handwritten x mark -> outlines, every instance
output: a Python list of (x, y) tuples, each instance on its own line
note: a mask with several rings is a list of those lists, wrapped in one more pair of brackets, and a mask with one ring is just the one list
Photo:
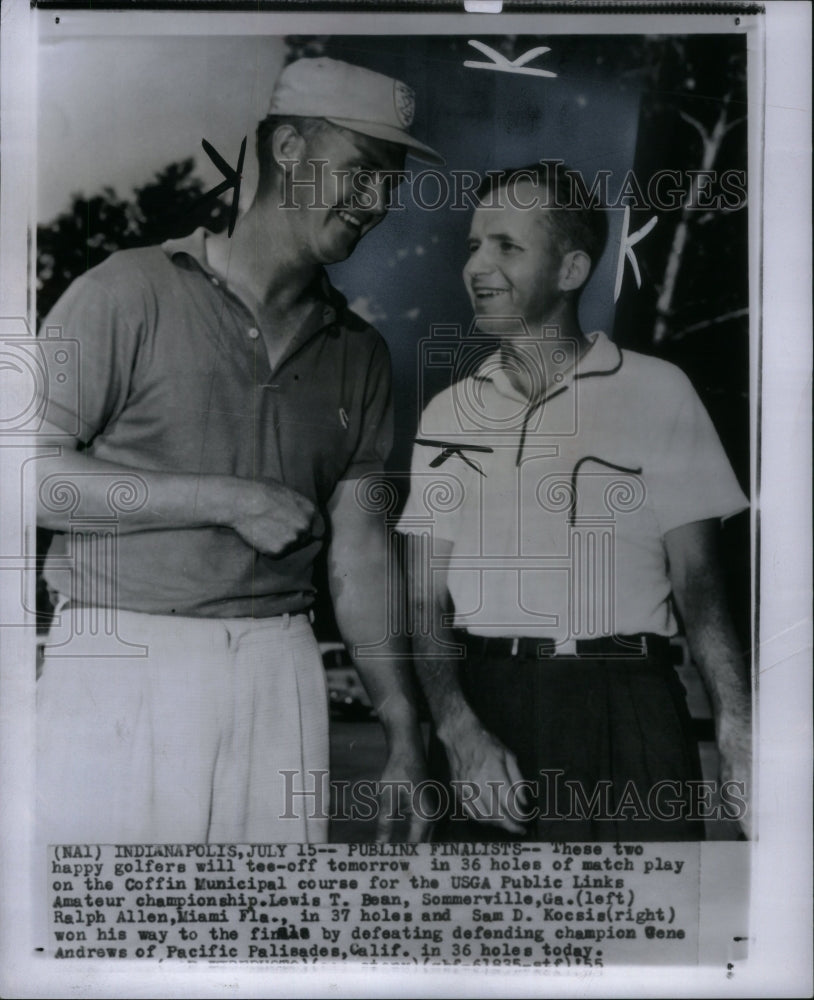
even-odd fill
[(456, 444), (448, 442), (424, 439), (416, 439), (416, 444), (441, 448), (442, 452), (429, 463), (429, 468), (437, 468), (446, 462), (449, 458), (454, 456), (458, 457), (482, 476), (486, 475), (479, 465), (462, 453), (468, 451), (484, 453), (493, 453), (493, 448), (485, 446)]
[(239, 197), (243, 166), (247, 142), (247, 136), (242, 140), (236, 169), (232, 169), (226, 161), (206, 139), (202, 139), (202, 147), (212, 161), (226, 179), (201, 197), (201, 202), (217, 197), (233, 188), (228, 230), (228, 237), (232, 236), (236, 222), (239, 204)]
[(537, 57), (550, 51), (550, 47), (541, 46), (533, 48), (512, 61), (497, 51), (485, 44), (476, 40), (469, 40), (468, 44), (481, 52), (489, 58), (492, 62), (466, 60), (463, 65), (468, 68), (489, 69), (495, 71), (549, 77), (556, 77), (557, 73), (538, 68), (527, 67), (526, 63)]

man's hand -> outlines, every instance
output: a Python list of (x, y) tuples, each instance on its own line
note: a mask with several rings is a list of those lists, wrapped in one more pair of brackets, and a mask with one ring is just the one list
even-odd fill
[(746, 836), (751, 835), (751, 696), (748, 670), (726, 604), (724, 583), (718, 552), (718, 522), (711, 520), (689, 523), (664, 535), (674, 596), (683, 620), (691, 652), (707, 688), (715, 718), (721, 782), (732, 780), (744, 783), (742, 796), (746, 802), (746, 811), (739, 821)]
[(323, 532), (322, 522), (315, 506), (309, 499), (281, 483), (253, 482), (234, 479), (235, 503), (227, 524), (245, 541), (259, 552), (274, 556), (278, 556), (309, 537), (320, 537)]
[(736, 714), (723, 711), (718, 716), (716, 728), (716, 737), (720, 760), (720, 779), (722, 784), (729, 782), (737, 782), (739, 797), (746, 801), (746, 809), (739, 821), (746, 837), (752, 836), (751, 796), (752, 758), (752, 739), (750, 714)]
[(521, 822), (528, 804), (528, 793), (515, 756), (497, 737), (482, 727), (475, 715), (467, 708), (453, 720), (448, 720), (438, 726), (438, 734), (447, 752), (455, 794), (464, 812), (473, 819), (495, 825), (511, 833), (521, 834), (526, 831)]
[(332, 539), (328, 557), (328, 578), (336, 616), (344, 642), (353, 659), (385, 733), (387, 745), (387, 757), (381, 778), (377, 836), (380, 841), (425, 840), (429, 831), (429, 823), (417, 814), (423, 804), (429, 811), (429, 805), (414, 794), (419, 784), (426, 779), (422, 738), (418, 718), (414, 680), (410, 671), (407, 641), (398, 628), (392, 627), (391, 612), (393, 597), (400, 592), (399, 568), (389, 563), (386, 527), (383, 516), (365, 509), (356, 498), (357, 481), (343, 481), (338, 484), (328, 505)]
[(424, 762), (423, 748), (419, 745), (405, 745), (389, 753), (381, 776), (378, 797), (378, 819), (376, 840), (381, 843), (398, 842), (425, 842), (429, 837), (431, 822), (427, 817), (433, 815), (436, 804), (418, 789), (427, 778)]
[(433, 572), (421, 562), (423, 552), (417, 544), (409, 561), (409, 596), (413, 609), (413, 621), (433, 623), (428, 632), (417, 631), (413, 638), (416, 671), (425, 693), (439, 739), (444, 746), (450, 767), (450, 774), (459, 809), (474, 820), (495, 825), (513, 834), (526, 832), (521, 822), (529, 805), (528, 790), (514, 754), (493, 734), (485, 729), (464, 696), (458, 676), (458, 661), (450, 655), (459, 642), (447, 623), (452, 618), (452, 607), (446, 581), (453, 543), (435, 537), (433, 541)]
[[(110, 512), (108, 492), (116, 477), (136, 477), (144, 494), (144, 501), (120, 513), (118, 528), (120, 532), (218, 526), (230, 528), (257, 551), (271, 555), (278, 555), (309, 537), (320, 537), (324, 529), (321, 517), (310, 500), (281, 483), (266, 480), (261, 482), (226, 475), (160, 471), (135, 468), (99, 460), (79, 450), (80, 440), (66, 438), (54, 425), (43, 425), (42, 444), (54, 444), (56, 455), (37, 464), (42, 482), (55, 475), (69, 482), (81, 475), (82, 508), (88, 515), (107, 517)], [(40, 490), (38, 517), (40, 525), (55, 531), (69, 531), (72, 526), (70, 509), (45, 504)]]

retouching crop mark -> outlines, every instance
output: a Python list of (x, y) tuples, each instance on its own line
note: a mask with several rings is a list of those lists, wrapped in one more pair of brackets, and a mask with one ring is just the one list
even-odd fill
[(633, 248), (636, 244), (649, 234), (658, 222), (658, 217), (654, 216), (640, 229), (634, 233), (629, 233), (630, 215), (630, 206), (626, 205), (624, 210), (623, 231), (617, 265), (617, 270), (614, 294), (614, 301), (618, 300), (623, 278), (625, 258), (630, 261), (637, 287), (641, 289), (641, 274)]
[(482, 476), (486, 476), (479, 464), (468, 458), (462, 452), (467, 451), (486, 453), (492, 453), (493, 449), (489, 447), (470, 444), (466, 445), (441, 441), (417, 438), (415, 443), (426, 446), (438, 447), (442, 449), (441, 453), (428, 464), (432, 468), (436, 468), (443, 464), (451, 457), (457, 456)]
[(212, 199), (234, 188), (231, 204), (228, 229), (228, 237), (232, 236), (236, 222), (239, 204), (239, 197), (243, 166), (247, 142), (247, 137), (244, 136), (241, 145), (236, 169), (232, 169), (226, 161), (206, 139), (202, 137), (202, 147), (214, 164), (224, 176), (225, 180), (202, 196), (198, 203)]
[(489, 58), (492, 62), (466, 60), (463, 65), (468, 68), (485, 69), (496, 71), (545, 77), (556, 77), (557, 73), (538, 68), (527, 67), (526, 63), (537, 57), (550, 51), (550, 47), (542, 46), (533, 48), (515, 59), (511, 60), (482, 42), (470, 39), (467, 43), (481, 52)]

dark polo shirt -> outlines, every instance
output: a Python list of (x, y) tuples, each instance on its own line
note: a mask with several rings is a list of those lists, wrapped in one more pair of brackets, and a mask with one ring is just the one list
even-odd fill
[[(381, 470), (392, 443), (391, 375), (387, 347), (378, 332), (353, 313), (323, 275), (319, 288), (320, 302), (272, 371), (258, 319), (206, 266), (204, 230), (199, 230), (186, 240), (116, 253), (73, 283), (44, 322), (79, 342), (79, 380), (49, 381), (47, 419), (68, 431), (79, 421), (79, 440), (89, 456), (141, 469), (198, 475), (225, 474), (253, 480), (284, 482), (323, 508), (338, 482)], [(117, 607), (133, 611), (190, 616), (260, 618), (308, 609), (313, 599), (312, 564), (322, 542), (314, 537), (279, 559), (259, 554), (228, 527), (207, 526), (187, 529), (144, 530), (117, 534), (115, 561), (99, 558), (87, 544), (68, 546), (66, 535), (56, 535), (46, 566), (48, 584), (80, 603), (108, 603), (101, 595), (116, 593)]]

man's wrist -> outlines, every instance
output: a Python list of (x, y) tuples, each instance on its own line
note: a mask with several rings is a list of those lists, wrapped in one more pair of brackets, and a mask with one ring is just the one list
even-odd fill
[(752, 725), (752, 714), (749, 705), (740, 709), (729, 706), (717, 713), (715, 718), (716, 728), (716, 739), (719, 744), (731, 742), (732, 740), (739, 741), (751, 737)]
[(376, 707), (377, 717), (385, 730), (390, 748), (399, 743), (406, 743), (412, 741), (419, 730), (419, 722), (417, 709), (412, 700), (404, 696), (396, 695), (391, 695), (380, 705)]
[(712, 698), (714, 715), (718, 721), (734, 722), (751, 724), (752, 710), (751, 699), (747, 690), (730, 690), (722, 694), (716, 692)]
[(467, 735), (479, 729), (481, 725), (477, 717), (461, 694), (458, 698), (450, 699), (444, 709), (436, 715), (436, 732), (439, 739), (446, 748), (453, 749)]
[(223, 527), (231, 527), (242, 518), (251, 515), (256, 504), (259, 485), (251, 480), (225, 475), (213, 475), (206, 478), (207, 482), (201, 482), (200, 495), (202, 499), (201, 506), (213, 523)]

